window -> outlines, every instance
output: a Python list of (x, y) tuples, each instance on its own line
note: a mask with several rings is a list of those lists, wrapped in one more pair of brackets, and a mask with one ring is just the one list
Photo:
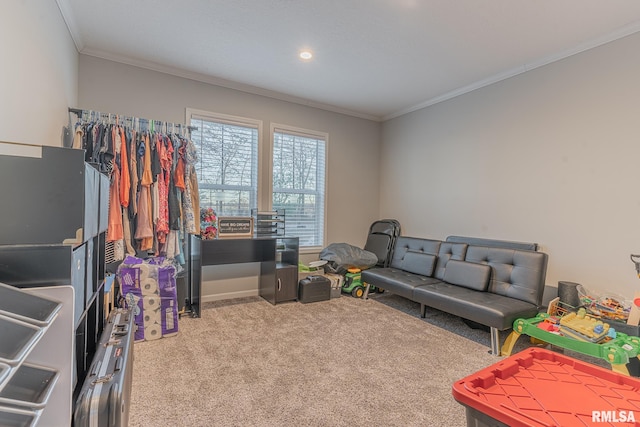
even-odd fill
[(327, 135), (297, 129), (272, 125), (273, 146), (272, 208), (276, 210), (284, 209), (286, 216), (285, 232), (288, 236), (300, 237), (300, 247), (324, 247), (325, 199), (325, 166)]
[(251, 208), (257, 207), (258, 171), (258, 137), (261, 122), (191, 110), (186, 110), (190, 125), (198, 128), (191, 133), (192, 141), (198, 149), (198, 162), (196, 168), (199, 183), (200, 207), (212, 207), (219, 216), (251, 216)]

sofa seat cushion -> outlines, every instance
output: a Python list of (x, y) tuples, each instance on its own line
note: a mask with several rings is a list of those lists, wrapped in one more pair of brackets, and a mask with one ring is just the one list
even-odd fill
[(362, 281), (369, 284), (389, 291), (400, 296), (410, 299), (412, 298), (414, 288), (420, 286), (433, 284), (439, 282), (439, 280), (421, 275), (411, 273), (397, 268), (390, 267), (388, 268), (375, 268), (362, 271)]
[(414, 287), (413, 294), (410, 299), (433, 308), (491, 327), (503, 330), (510, 329), (517, 318), (528, 318), (536, 316), (538, 311), (536, 305), (523, 301), (493, 293), (475, 290), (443, 282), (436, 283)]

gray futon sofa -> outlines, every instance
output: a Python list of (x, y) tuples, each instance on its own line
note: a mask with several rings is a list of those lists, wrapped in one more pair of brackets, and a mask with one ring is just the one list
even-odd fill
[(534, 317), (541, 309), (548, 259), (547, 254), (537, 251), (537, 244), (456, 236), (449, 236), (446, 241), (400, 236), (394, 247), (389, 267), (368, 269), (362, 272), (363, 282), (417, 302), (421, 304), (421, 317), (425, 317), (427, 306), (455, 315), (490, 328), (491, 336), (491, 353), (500, 355), (499, 342), (499, 331), (510, 329), (515, 319)]

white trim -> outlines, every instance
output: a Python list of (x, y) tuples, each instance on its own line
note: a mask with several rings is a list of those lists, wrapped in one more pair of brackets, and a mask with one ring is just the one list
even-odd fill
[(186, 107), (185, 123), (189, 126), (192, 116), (199, 119), (212, 120), (232, 125), (236, 125), (246, 127), (251, 127), (256, 128), (260, 132), (263, 124), (262, 120), (248, 118), (203, 110)]
[(543, 66), (569, 57), (588, 50), (625, 37), (640, 31), (640, 22), (634, 22), (602, 37), (587, 41), (567, 50), (550, 55), (496, 74), (494, 75), (435, 97), (413, 106), (408, 107), (382, 117), (381, 121), (389, 120), (436, 104), (470, 92)]
[(325, 163), (324, 186), (324, 208), (323, 229), (322, 244), (323, 248), (320, 248), (320, 250), (324, 248), (327, 244), (327, 219), (329, 210), (328, 206), (329, 206), (328, 198), (329, 190), (328, 182), (329, 170), (329, 136), (330, 135), (326, 134), (325, 143)]
[(384, 121), (388, 120), (416, 111), (439, 103), (490, 85), (525, 72), (528, 70), (523, 66), (494, 75), (486, 79), (472, 83), (472, 84), (455, 89), (451, 91), (430, 99), (422, 103), (404, 109), (383, 117)]
[(79, 53), (84, 49), (84, 44), (78, 27), (76, 23), (75, 16), (73, 12), (73, 9), (70, 5), (68, 0), (56, 0), (56, 3), (59, 10), (67, 28), (76, 48)]
[[(268, 177), (265, 191), (265, 195), (262, 206), (268, 211), (273, 211), (273, 161), (274, 137), (274, 133), (277, 126), (275, 123), (271, 122), (270, 124), (268, 153), (267, 153), (269, 161), (265, 162), (267, 171), (266, 170), (265, 176)], [(285, 226), (285, 235), (286, 233), (286, 224)]]
[(319, 131), (315, 131), (282, 124), (271, 123), (271, 129), (272, 133), (275, 132), (280, 131), (283, 133), (288, 133), (288, 134), (302, 137), (323, 139), (326, 141), (328, 138), (328, 133)]

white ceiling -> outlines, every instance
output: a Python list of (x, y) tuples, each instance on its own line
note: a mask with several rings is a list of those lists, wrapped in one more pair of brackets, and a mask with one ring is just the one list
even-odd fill
[[(633, 33), (640, 30), (640, 0), (217, 0), (56, 0), (79, 52), (211, 83), (375, 120), (383, 120), (418, 109)], [(312, 49), (315, 57), (307, 63), (296, 57), (302, 48)]]

